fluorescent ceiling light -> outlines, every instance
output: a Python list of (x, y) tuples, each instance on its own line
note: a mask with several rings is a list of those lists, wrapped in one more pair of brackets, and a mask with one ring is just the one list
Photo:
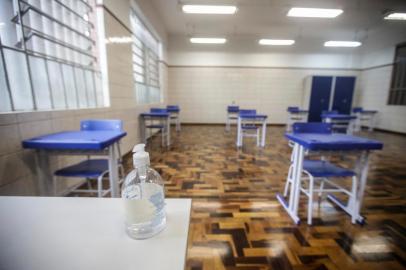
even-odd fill
[(184, 5), (183, 4), (182, 9), (184, 13), (201, 14), (232, 14), (236, 13), (238, 7), (234, 6), (213, 5)]
[(356, 47), (361, 46), (362, 43), (357, 41), (328, 41), (324, 43), (324, 46), (329, 47)]
[(406, 20), (406, 13), (401, 13), (393, 12), (388, 14), (383, 18), (386, 20)]
[(260, 45), (292, 45), (296, 42), (293, 40), (288, 40), (270, 39), (260, 39), (259, 42)]
[(193, 43), (211, 44), (223, 44), (227, 41), (226, 40), (225, 38), (190, 38), (190, 42)]
[(295, 7), (290, 9), (287, 15), (287, 16), (294, 17), (305, 17), (326, 18), (333, 18), (338, 16), (343, 13), (343, 10), (339, 9), (332, 9), (312, 8), (303, 8)]

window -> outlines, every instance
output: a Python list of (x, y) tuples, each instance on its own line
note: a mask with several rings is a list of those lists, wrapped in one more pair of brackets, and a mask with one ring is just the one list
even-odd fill
[(89, 108), (104, 107), (103, 91), (100, 87), (101, 83), (101, 78), (97, 55), (98, 51), (96, 41), (96, 21), (95, 0), (72, 0), (68, 1), (56, 0), (0, 0), (0, 112), (43, 110)]
[(406, 105), (406, 43), (402, 43), (396, 47), (395, 58), (392, 73), (391, 87), (390, 88), (388, 101), (388, 105)]
[(132, 38), (133, 68), (136, 95), (138, 103), (155, 103), (160, 102), (161, 96), (159, 80), (160, 80), (159, 67), (159, 49), (160, 45), (158, 41), (142, 22), (133, 7), (130, 14), (131, 25), (133, 33)]

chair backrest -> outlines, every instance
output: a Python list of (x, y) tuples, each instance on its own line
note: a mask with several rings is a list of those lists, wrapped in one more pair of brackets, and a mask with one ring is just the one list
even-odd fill
[(333, 124), (329, 123), (309, 122), (311, 123), (294, 123), (293, 126), (293, 133), (308, 133), (327, 134), (331, 134), (332, 132), (332, 125)]
[(99, 130), (110, 131), (122, 131), (123, 129), (123, 124), (122, 120), (117, 120), (97, 119), (89, 119), (85, 120), (80, 121), (80, 129), (83, 131), (95, 131)]
[(331, 114), (338, 114), (338, 111), (336, 110), (323, 110), (322, 113), (322, 115)]
[(250, 115), (254, 114), (254, 115), (256, 114), (256, 110), (250, 109), (240, 109), (239, 112), (240, 115), (245, 115), (249, 114)]
[(299, 107), (295, 107), (291, 106), (292, 107), (288, 107), (287, 110), (289, 112), (298, 112), (299, 111)]
[(168, 112), (166, 108), (151, 108), (150, 111), (152, 113), (166, 113)]
[(231, 105), (227, 107), (227, 111), (230, 112), (235, 112), (233, 113), (239, 112), (239, 106)]
[(354, 107), (353, 110), (354, 113), (361, 112), (363, 111), (363, 108), (361, 107)]

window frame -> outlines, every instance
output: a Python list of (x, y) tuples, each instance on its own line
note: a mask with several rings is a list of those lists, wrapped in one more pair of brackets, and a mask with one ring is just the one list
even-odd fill
[[(388, 106), (406, 106), (406, 60), (402, 61), (398, 60), (398, 53), (400, 49), (406, 50), (406, 41), (396, 45), (395, 50), (393, 63), (392, 67), (391, 78), (388, 94), (387, 103)], [(403, 82), (404, 86), (399, 89), (394, 87), (397, 82), (399, 74), (400, 76), (400, 83)], [(400, 97), (394, 97), (394, 92), (400, 92)], [(402, 62), (402, 66), (398, 72), (398, 62)], [(406, 54), (405, 57), (406, 59)]]

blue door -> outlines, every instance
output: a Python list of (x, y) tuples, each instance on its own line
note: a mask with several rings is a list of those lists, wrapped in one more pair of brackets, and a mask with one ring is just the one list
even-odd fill
[(334, 96), (334, 99), (332, 109), (336, 110), (340, 113), (345, 114), (351, 114), (351, 111), (353, 95), (355, 83), (355, 77), (336, 77)]
[(321, 115), (322, 111), (329, 109), (329, 105), (331, 92), (332, 76), (313, 76), (312, 81), (310, 101), (308, 119), (309, 122), (321, 122)]

